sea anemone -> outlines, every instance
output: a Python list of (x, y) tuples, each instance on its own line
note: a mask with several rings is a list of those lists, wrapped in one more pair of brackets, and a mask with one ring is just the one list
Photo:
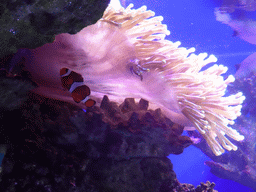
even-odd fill
[(116, 101), (122, 100), (126, 97), (143, 98), (151, 102), (151, 107), (155, 106), (160, 107), (165, 114), (172, 120), (180, 124), (194, 126), (204, 137), (215, 155), (220, 155), (225, 152), (223, 148), (229, 150), (238, 150), (225, 135), (239, 141), (245, 138), (236, 131), (229, 127), (240, 114), (241, 107), (244, 97), (241, 93), (224, 97), (227, 85), (235, 80), (232, 75), (225, 79), (221, 76), (228, 68), (221, 65), (214, 65), (205, 70), (201, 69), (206, 65), (217, 61), (216, 57), (211, 54), (208, 58), (206, 52), (198, 55), (193, 54), (194, 48), (188, 49), (179, 47), (180, 42), (174, 43), (164, 38), (170, 33), (162, 23), (163, 17), (155, 17), (153, 11), (147, 10), (146, 6), (136, 9), (132, 9), (132, 3), (126, 9), (122, 8), (117, 11), (109, 6), (103, 16), (96, 24), (86, 27), (75, 35), (65, 34), (57, 35), (54, 43), (32, 50), (27, 63), (27, 67), (33, 78), (41, 87), (37, 91), (49, 96), (64, 100), (68, 94), (67, 92), (64, 99), (59, 76), (59, 69), (65, 67), (83, 75), (85, 83), (91, 88), (91, 95), (94, 99), (101, 98), (105, 94)]

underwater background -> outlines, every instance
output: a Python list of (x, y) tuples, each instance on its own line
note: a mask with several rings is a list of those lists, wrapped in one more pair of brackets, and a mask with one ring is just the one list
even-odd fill
[[(221, 6), (221, 1), (213, 0), (181, 0), (177, 1), (163, 0), (122, 0), (121, 3), (126, 6), (133, 2), (134, 8), (138, 8), (144, 5), (146, 5), (148, 9), (154, 11), (158, 17), (160, 14), (164, 19), (163, 23), (166, 24), (171, 32), (171, 34), (166, 38), (174, 42), (179, 41), (181, 42), (181, 47), (189, 48), (194, 47), (196, 48), (196, 54), (206, 52), (209, 54), (214, 54), (218, 59), (217, 64), (221, 64), (228, 67), (229, 69), (225, 75), (225, 77), (231, 74), (235, 75), (236, 69), (235, 65), (240, 63), (250, 55), (256, 52), (256, 48), (255, 45), (249, 43), (235, 36), (232, 28), (216, 20), (214, 13), (214, 9)], [(178, 180), (182, 183), (189, 183), (196, 186), (203, 182), (210, 181), (216, 184), (215, 190), (222, 192), (226, 191), (235, 192), (242, 191), (249, 192), (254, 190), (230, 180), (221, 179), (210, 173), (210, 169), (204, 162), (211, 159), (194, 146), (191, 146), (186, 148), (182, 154), (178, 155), (170, 155), (169, 157), (174, 166), (174, 170), (177, 175)], [(252, 12), (245, 17), (256, 19), (256, 12)], [(0, 163), (2, 160), (4, 154), (0, 154)]]
[[(177, 1), (163, 0), (126, 0), (126, 7), (129, 3), (133, 3), (135, 8), (139, 8), (145, 4), (149, 10), (153, 10), (157, 16), (160, 15), (164, 18), (163, 23), (167, 25), (171, 33), (171, 34), (165, 38), (174, 42), (179, 41), (181, 42), (181, 47), (192, 48), (190, 47), (195, 47), (197, 54), (205, 52), (209, 54), (214, 54), (218, 59), (217, 64), (222, 64), (228, 67), (229, 69), (225, 75), (235, 74), (236, 70), (235, 65), (240, 63), (250, 55), (256, 51), (256, 46), (245, 41), (233, 35), (233, 29), (227, 25), (215, 20), (214, 9), (221, 6), (222, 1), (212, 0), (181, 0)], [(206, 161), (211, 159), (203, 154), (200, 150), (193, 146), (189, 146), (188, 148), (185, 148), (183, 153), (179, 155), (171, 155), (169, 156), (174, 166), (174, 170), (177, 175), (178, 180), (182, 183), (190, 183), (196, 186), (200, 184), (200, 182), (205, 182), (208, 180), (216, 184), (215, 189), (220, 192), (252, 192), (253, 190), (233, 181), (219, 178), (212, 174), (209, 167), (203, 163)], [(256, 12), (251, 12), (246, 15), (247, 18), (256, 19)]]
[[(247, 42), (236, 36), (234, 30), (229, 26), (217, 21), (214, 12), (215, 8), (223, 5), (221, 0), (181, 0), (177, 1), (161, 0), (123, 0), (121, 2), (122, 6), (127, 6), (131, 3), (134, 3), (134, 8), (138, 8), (144, 5), (146, 5), (149, 10), (153, 10), (157, 16), (161, 15), (164, 19), (162, 23), (166, 24), (171, 33), (171, 34), (165, 38), (174, 42), (179, 41), (181, 42), (181, 47), (190, 48), (195, 46), (196, 54), (203, 53), (214, 54), (218, 59), (217, 64), (221, 64), (228, 67), (228, 72), (223, 76), (234, 75), (236, 72), (236, 66), (256, 51), (256, 46)], [(179, 155), (175, 155), (171, 154), (169, 157), (174, 165), (174, 170), (177, 175), (178, 180), (182, 183), (190, 183), (196, 186), (208, 180), (216, 184), (215, 189), (220, 192), (239, 192), (243, 191), (250, 192), (255, 191), (250, 188), (244, 186), (231, 180), (222, 179), (212, 174), (209, 167), (203, 162), (212, 160), (194, 146), (189, 147), (184, 149), (183, 153)], [(256, 20), (256, 11), (246, 12), (239, 10), (231, 14), (232, 18), (243, 21), (249, 19)], [(114, 2), (112, 4), (118, 4), (118, 1)]]

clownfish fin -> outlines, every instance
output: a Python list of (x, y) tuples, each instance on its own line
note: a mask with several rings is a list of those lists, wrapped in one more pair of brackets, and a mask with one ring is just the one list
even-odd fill
[(90, 88), (84, 84), (83, 78), (81, 74), (74, 72), (67, 68), (63, 68), (60, 70), (60, 74), (62, 86), (70, 92), (73, 99), (76, 103), (84, 103), (86, 107), (91, 107), (95, 105), (96, 103), (97, 102), (89, 98), (90, 92)]
[(93, 107), (96, 103), (96, 101), (91, 99), (88, 99), (85, 103), (86, 107)]

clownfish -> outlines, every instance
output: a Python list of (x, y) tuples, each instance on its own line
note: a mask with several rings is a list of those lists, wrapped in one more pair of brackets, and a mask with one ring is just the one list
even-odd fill
[(91, 107), (95, 105), (96, 103), (97, 102), (89, 98), (90, 92), (90, 88), (84, 84), (84, 82), (83, 77), (79, 74), (67, 68), (62, 68), (60, 71), (61, 82), (64, 89), (68, 90), (71, 94), (73, 99), (76, 103), (84, 103), (86, 107)]

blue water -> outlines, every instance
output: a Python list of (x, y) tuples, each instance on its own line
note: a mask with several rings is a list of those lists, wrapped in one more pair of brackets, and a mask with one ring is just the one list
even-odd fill
[(0, 153), (0, 167), (2, 165), (2, 161), (4, 157), (4, 154), (2, 153)]
[(164, 17), (163, 23), (167, 25), (171, 33), (167, 38), (173, 42), (178, 41), (182, 42), (181, 46), (187, 48), (196, 47), (196, 53), (201, 53), (206, 52), (209, 54), (214, 54), (218, 59), (218, 64), (222, 64), (229, 67), (227, 74), (235, 74), (235, 69), (234, 65), (240, 63), (248, 56), (256, 51), (256, 46), (246, 42), (237, 37), (232, 37), (233, 33), (232, 28), (227, 25), (223, 24), (215, 19), (214, 8), (222, 5), (210, 0), (180, 0), (176, 1), (164, 0), (137, 0), (132, 1), (126, 0), (127, 4), (132, 3), (138, 8), (144, 5), (155, 12), (157, 16), (160, 15)]
[[(214, 8), (219, 6), (222, 4), (215, 3), (218, 1), (192, 0), (180, 0), (176, 1), (164, 0), (138, 0), (136, 1), (126, 1), (134, 4), (136, 8), (146, 5), (149, 9), (154, 11), (158, 15), (162, 15), (164, 19), (163, 23), (167, 25), (172, 34), (166, 38), (172, 41), (180, 41), (182, 46), (187, 48), (196, 47), (196, 53), (206, 52), (209, 54), (214, 54), (218, 59), (218, 64), (222, 64), (229, 67), (227, 74), (235, 74), (235, 65), (243, 61), (248, 56), (256, 51), (256, 46), (248, 43), (237, 37), (232, 37), (233, 31), (229, 26), (216, 21), (214, 13)], [(169, 156), (174, 166), (174, 171), (176, 172), (178, 180), (182, 183), (190, 183), (196, 186), (200, 184), (200, 182), (205, 182), (208, 180), (215, 183), (216, 185), (215, 189), (221, 192), (252, 192), (253, 190), (233, 181), (218, 178), (211, 173), (210, 172), (210, 168), (204, 165), (205, 160), (211, 160), (198, 149), (190, 145), (181, 155), (171, 155)]]
[(171, 160), (173, 164), (173, 168), (175, 172), (180, 183), (188, 183), (192, 184), (196, 186), (200, 185), (200, 182), (205, 182), (207, 181), (214, 182), (216, 185), (214, 189), (220, 192), (252, 192), (254, 191), (250, 188), (244, 186), (231, 180), (222, 179), (217, 177), (210, 172), (210, 168), (208, 166), (204, 165), (204, 162), (207, 161), (211, 160), (210, 158), (205, 155), (197, 148), (193, 146), (189, 146), (191, 147), (186, 148), (182, 154), (178, 155), (170, 155), (169, 157)]
[[(183, 47), (191, 48), (195, 46), (197, 53), (205, 52), (216, 55), (218, 59), (218, 64), (222, 64), (229, 67), (228, 74), (235, 74), (235, 69), (234, 65), (239, 63), (256, 50), (256, 47), (244, 41), (237, 37), (232, 37), (233, 31), (230, 27), (215, 20), (214, 12), (214, 8), (220, 6), (217, 1), (193, 0), (138, 0), (134, 1), (130, 0), (124, 1), (126, 4), (133, 3), (137, 9), (138, 8), (145, 4), (149, 8), (147, 9), (153, 10), (156, 14), (164, 17), (163, 23), (168, 25), (168, 29), (171, 31), (171, 35), (167, 39), (174, 41), (181, 41)], [(210, 159), (199, 150), (191, 145), (180, 155), (170, 155), (170, 158), (174, 166), (174, 171), (176, 172), (178, 180), (182, 183), (190, 183), (196, 186), (200, 184), (200, 182), (205, 182), (208, 180), (215, 183), (216, 185), (215, 189), (221, 192), (251, 192), (254, 191), (237, 183), (232, 181), (221, 179), (210, 173), (210, 169), (203, 162)], [(2, 161), (3, 154), (0, 154), (0, 165)]]

